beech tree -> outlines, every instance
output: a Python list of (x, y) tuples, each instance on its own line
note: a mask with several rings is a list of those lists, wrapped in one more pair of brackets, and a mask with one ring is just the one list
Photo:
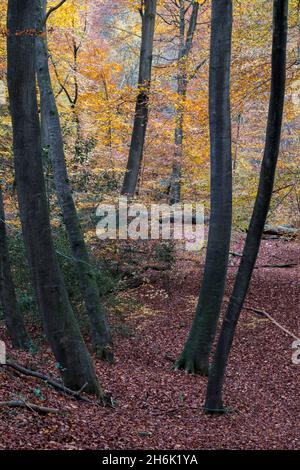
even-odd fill
[(271, 88), (267, 126), (265, 146), (260, 175), (258, 190), (254, 207), (239, 268), (237, 274), (233, 290), (225, 316), (209, 376), (205, 406), (206, 413), (223, 413), (227, 410), (223, 407), (222, 392), (226, 367), (237, 323), (241, 312), (257, 257), (272, 195), (277, 162), (279, 152), (284, 102), (286, 69), (287, 24), (288, 12), (288, 0), (273, 0), (273, 26), (272, 59)]
[(138, 84), (138, 94), (136, 100), (135, 115), (128, 160), (122, 188), (122, 195), (134, 196), (137, 186), (142, 160), (148, 120), (148, 110), (151, 81), (153, 46), (157, 0), (141, 0), (140, 14), (142, 21), (142, 33), (140, 53), (140, 58)]
[(37, 103), (35, 50), (36, 46), (36, 19), (40, 6), (39, 0), (8, 0), (8, 29), (7, 52), (8, 68), (7, 72), (10, 108), (12, 118), (15, 176), (22, 229), (28, 261), (31, 269), (33, 283), (45, 333), (57, 361), (65, 383), (69, 387), (77, 390), (84, 386), (86, 391), (100, 395), (102, 393), (96, 377), (95, 371), (72, 310), (61, 273), (52, 240), (43, 173), (40, 128)]
[(25, 327), (22, 315), (18, 307), (14, 283), (12, 277), (7, 240), (6, 230), (5, 215), (2, 190), (0, 185), (0, 298), (2, 305), (6, 326), (14, 348), (23, 349), (28, 349), (30, 342)]
[(43, 34), (36, 38), (36, 65), (41, 105), (41, 117), (47, 135), (50, 158), (52, 163), (54, 179), (58, 201), (62, 211), (63, 218), (77, 270), (78, 277), (86, 311), (90, 321), (92, 341), (99, 357), (112, 361), (113, 355), (111, 346), (112, 341), (107, 321), (105, 309), (101, 302), (95, 272), (90, 260), (73, 197), (67, 170), (64, 151), (64, 146), (59, 115), (53, 91), (49, 69), (47, 40), (46, 35), (46, 12), (47, 0), (41, 0), (39, 19), (38, 17), (39, 29)]
[(191, 3), (193, 4), (192, 11), (188, 23), (188, 30), (186, 34), (186, 23), (187, 9), (184, 0), (180, 0), (178, 5), (179, 11), (179, 18), (178, 22), (179, 32), (179, 46), (178, 59), (177, 82), (177, 90), (179, 102), (176, 112), (175, 123), (176, 121), (174, 141), (175, 146), (174, 157), (174, 161), (172, 169), (170, 192), (170, 204), (175, 204), (180, 202), (181, 184), (181, 173), (183, 153), (183, 144), (184, 132), (183, 128), (184, 120), (184, 110), (187, 91), (188, 81), (187, 61), (193, 44), (194, 35), (196, 28), (199, 9), (199, 2), (195, 0)]
[(232, 173), (231, 140), (230, 89), (231, 42), (232, 28), (232, 0), (212, 0), (212, 7), (210, 57), (209, 80), (210, 145), (211, 175), (211, 209), (208, 240), (204, 274), (195, 317), (189, 335), (182, 352), (174, 367), (184, 369), (190, 373), (208, 374), (209, 356), (215, 334), (223, 297), (228, 264), (231, 230), (232, 206)]

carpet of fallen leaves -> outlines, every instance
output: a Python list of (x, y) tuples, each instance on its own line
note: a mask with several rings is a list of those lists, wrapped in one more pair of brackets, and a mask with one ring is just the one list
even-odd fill
[[(112, 395), (116, 403), (116, 408), (103, 408), (72, 400), (35, 379), (22, 376), (6, 368), (0, 368), (0, 401), (22, 399), (45, 406), (58, 408), (64, 413), (43, 416), (30, 410), (1, 408), (0, 413), (0, 449), (243, 449), (299, 449), (299, 366), (292, 364), (292, 338), (268, 319), (248, 311), (243, 311), (235, 339), (226, 378), (224, 402), (236, 412), (225, 416), (205, 416), (202, 410), (207, 379), (172, 370), (172, 362), (181, 350), (192, 320), (203, 268), (203, 260), (197, 255), (179, 250), (175, 267), (168, 273), (154, 272), (149, 282), (124, 294), (130, 304), (134, 300), (136, 308), (124, 312), (127, 335), (115, 330), (115, 363), (111, 365), (96, 361), (97, 372), (104, 389)], [(266, 311), (288, 330), (299, 336), (299, 266), (288, 268), (255, 268), (246, 304)], [(290, 263), (299, 263), (300, 246), (298, 241), (263, 240), (257, 265)], [(16, 361), (30, 368), (57, 375), (53, 358), (46, 345), (42, 346), (36, 355), (8, 351)], [(233, 257), (231, 261), (226, 297), (230, 294), (239, 258)], [(242, 238), (237, 236), (231, 248), (236, 252), (241, 252)], [(0, 335), (6, 337), (3, 328)]]

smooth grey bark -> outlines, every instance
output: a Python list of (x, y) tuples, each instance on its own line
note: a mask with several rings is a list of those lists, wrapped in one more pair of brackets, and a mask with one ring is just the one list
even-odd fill
[(37, 101), (35, 51), (36, 35), (36, 18), (39, 8), (39, 0), (8, 0), (8, 19), (7, 28), (9, 32), (7, 40), (7, 51), (8, 69), (7, 74), (11, 116), (12, 116), (15, 175), (21, 222), (27, 257), (31, 271), (36, 297), (46, 336), (57, 361), (65, 383), (68, 387), (77, 390), (86, 384), (85, 391), (102, 395), (91, 359), (82, 337), (69, 301), (59, 266), (52, 240), (43, 173), (40, 128)]
[(187, 61), (192, 47), (195, 30), (197, 25), (197, 21), (199, 9), (199, 3), (195, 1), (193, 3), (193, 8), (189, 22), (187, 37), (185, 37), (185, 23), (186, 9), (184, 0), (180, 0), (179, 5), (179, 35), (180, 41), (178, 57), (177, 88), (177, 93), (179, 97), (179, 103), (176, 112), (175, 120), (176, 124), (175, 129), (174, 142), (175, 146), (170, 188), (170, 195), (169, 199), (171, 205), (179, 203), (181, 198), (181, 173), (183, 153), (183, 149), (184, 129), (183, 130), (185, 105), (188, 84), (187, 65)]
[(155, 25), (157, 0), (143, 0), (140, 11), (142, 19), (142, 32), (139, 69), (138, 86), (138, 93), (136, 103), (133, 128), (129, 153), (126, 171), (124, 178), (121, 194), (133, 197), (136, 191), (142, 160), (148, 119), (149, 101), (149, 97), (151, 86), (151, 78), (154, 34)]
[(256, 261), (272, 195), (277, 161), (279, 152), (284, 102), (286, 67), (286, 58), (288, 6), (288, 0), (273, 0), (273, 31), (271, 89), (266, 135), (264, 154), (261, 169), (258, 190), (242, 256), (235, 282), (234, 287), (222, 326), (221, 331), (209, 376), (205, 406), (206, 413), (222, 413), (227, 412), (223, 405), (222, 394), (225, 372), (236, 327), (243, 305)]
[(209, 98), (211, 161), (211, 211), (207, 249), (204, 274), (195, 316), (190, 332), (182, 353), (176, 362), (175, 367), (184, 369), (191, 373), (208, 374), (209, 355), (215, 335), (223, 297), (228, 263), (231, 232), (232, 206), (232, 173), (231, 140), (230, 89), (230, 74), (232, 23), (232, 0), (212, 0), (212, 9), (209, 84)]
[(236, 170), (237, 166), (238, 148), (239, 146), (240, 130), (242, 121), (242, 114), (240, 113), (238, 113), (237, 120), (237, 131), (235, 141), (235, 147), (233, 161), (233, 174)]
[(4, 318), (8, 333), (11, 339), (13, 347), (19, 349), (28, 349), (30, 345), (30, 340), (27, 334), (22, 315), (18, 307), (14, 283), (12, 277), (7, 239), (4, 207), (2, 189), (0, 185), (0, 298), (2, 305), (4, 314)]
[(49, 69), (47, 40), (45, 33), (44, 22), (47, 0), (42, 0), (39, 19), (40, 28), (44, 35), (36, 38), (36, 68), (40, 95), (42, 119), (47, 129), (48, 149), (52, 165), (54, 179), (58, 201), (62, 211), (64, 222), (77, 270), (78, 277), (86, 312), (89, 318), (92, 341), (98, 356), (111, 361), (113, 359), (112, 342), (104, 307), (101, 302), (95, 272), (90, 260), (73, 197), (67, 170), (64, 151), (64, 146), (59, 115), (53, 91)]

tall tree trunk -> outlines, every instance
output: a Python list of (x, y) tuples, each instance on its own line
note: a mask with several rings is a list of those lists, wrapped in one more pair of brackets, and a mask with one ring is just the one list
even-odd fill
[[(84, 158), (83, 153), (82, 137), (81, 128), (81, 124), (78, 110), (77, 109), (77, 104), (79, 95), (78, 72), (78, 55), (79, 47), (76, 43), (75, 37), (73, 37), (73, 67), (74, 89), (74, 96), (73, 101), (71, 105), (75, 127), (76, 134), (75, 141), (74, 149), (75, 153), (75, 161), (82, 163)], [(47, 0), (42, 1), (47, 4)], [(48, 49), (47, 52), (48, 55)]]
[(183, 132), (184, 112), (187, 89), (187, 72), (185, 38), (185, 9), (184, 0), (180, 0), (179, 11), (179, 37), (180, 42), (178, 58), (177, 93), (179, 102), (175, 113), (175, 128), (174, 143), (175, 147), (174, 152), (174, 160), (172, 170), (170, 192), (170, 204), (172, 205), (180, 202), (181, 187), (181, 169), (183, 150)]
[(32, 273), (33, 282), (46, 336), (57, 360), (65, 383), (69, 388), (78, 389), (86, 384), (85, 390), (97, 394), (101, 393), (92, 362), (82, 337), (69, 301), (60, 270), (52, 240), (49, 216), (46, 198), (42, 164), (40, 126), (38, 114), (35, 65), (36, 19), (40, 5), (38, 0), (8, 0), (8, 21), (7, 30), (9, 31), (7, 43), (8, 53), (8, 86), (12, 119), (15, 174), (20, 214), (26, 251)]
[(134, 196), (136, 189), (143, 155), (143, 151), (145, 139), (148, 120), (148, 108), (151, 83), (152, 58), (153, 54), (153, 44), (155, 24), (157, 0), (144, 0), (144, 7), (140, 10), (142, 18), (142, 33), (140, 55), (138, 86), (139, 91), (136, 102), (134, 121), (128, 160), (122, 190), (122, 195)]
[(233, 161), (233, 173), (235, 173), (237, 166), (237, 162), (239, 143), (240, 135), (240, 131), (242, 119), (242, 117), (241, 113), (238, 113), (237, 120), (237, 129), (235, 143), (235, 147)]
[[(102, 82), (103, 84), (105, 97), (107, 104), (108, 113), (107, 124), (108, 127), (107, 132), (107, 145), (109, 149), (109, 153), (110, 159), (111, 168), (113, 169), (114, 165), (113, 158), (113, 126), (112, 128), (113, 122), (113, 118), (110, 106), (110, 100), (108, 86), (106, 78), (104, 74), (103, 74), (102, 78)], [(115, 177), (115, 173), (113, 170), (113, 177)]]
[(223, 297), (228, 263), (231, 232), (232, 200), (232, 171), (231, 148), (230, 85), (231, 40), (232, 26), (232, 0), (212, 0), (212, 22), (210, 54), (209, 101), (210, 124), (211, 162), (211, 213), (204, 275), (195, 317), (183, 351), (176, 363), (176, 368), (181, 368), (191, 373), (208, 374), (209, 355), (215, 334)]
[[(49, 70), (47, 41), (44, 34), (36, 39), (36, 62), (38, 82), (40, 91), (42, 116), (48, 130), (49, 150), (58, 199), (62, 212), (71, 248), (75, 261), (81, 290), (85, 305), (85, 308), (90, 321), (91, 333), (93, 344), (97, 352), (98, 356), (110, 360), (113, 358), (111, 337), (106, 317), (105, 309), (101, 303), (97, 282), (94, 270), (90, 263), (89, 255), (81, 228), (80, 223), (73, 198), (68, 176), (64, 152), (64, 147), (59, 116), (52, 87)], [(45, 14), (40, 16), (40, 24), (43, 25)], [(45, 12), (47, 1), (43, 0)]]
[(169, 201), (171, 205), (179, 203), (181, 198), (181, 174), (183, 154), (183, 148), (184, 128), (183, 130), (184, 120), (185, 104), (188, 84), (187, 67), (187, 60), (192, 47), (193, 39), (197, 23), (199, 8), (199, 3), (194, 0), (187, 36), (185, 39), (185, 21), (186, 9), (184, 0), (180, 0), (179, 5), (179, 36), (180, 40), (178, 58), (177, 92), (179, 101), (176, 111), (175, 122), (175, 129), (174, 142), (175, 146), (174, 155), (174, 160), (172, 170)]
[(261, 170), (258, 190), (251, 220), (241, 260), (230, 301), (224, 319), (221, 331), (209, 376), (205, 407), (206, 411), (212, 413), (221, 413), (226, 411), (223, 406), (222, 393), (224, 378), (229, 355), (236, 327), (248, 288), (259, 250), (261, 239), (271, 200), (277, 161), (279, 152), (285, 89), (286, 52), (287, 36), (288, 0), (274, 0), (273, 7), (273, 31), (271, 89), (265, 147)]
[(0, 297), (3, 309), (6, 326), (14, 348), (23, 349), (28, 349), (30, 344), (29, 338), (27, 334), (21, 313), (18, 307), (14, 285), (10, 266), (9, 253), (7, 242), (5, 219), (5, 214), (3, 200), (2, 189), (0, 185)]

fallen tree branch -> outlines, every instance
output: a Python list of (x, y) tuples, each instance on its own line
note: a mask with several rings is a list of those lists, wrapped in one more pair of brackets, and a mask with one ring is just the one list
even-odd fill
[(242, 257), (242, 254), (236, 252), (231, 251), (229, 252), (230, 254), (231, 255), (235, 257)]
[(51, 414), (49, 413), (57, 414), (61, 414), (65, 412), (54, 408), (50, 408), (41, 406), (23, 401), (8, 401), (6, 402), (0, 402), (0, 407), (24, 408), (37, 412), (41, 414)]
[(295, 340), (300, 341), (300, 340), (295, 334), (291, 332), (274, 319), (271, 315), (263, 310), (260, 309), (247, 306), (243, 306), (243, 309), (251, 311), (259, 315), (264, 316), (265, 316), (270, 320), (278, 327), (287, 334), (295, 339)]
[(5, 364), (1, 364), (1, 366), (5, 366), (13, 369), (24, 375), (34, 377), (39, 379), (43, 381), (57, 390), (61, 391), (66, 394), (74, 398), (85, 402), (91, 404), (101, 406), (99, 405), (104, 405), (105, 399), (96, 401), (91, 400), (88, 398), (81, 395), (82, 391), (86, 387), (86, 383), (79, 391), (72, 390), (65, 386), (61, 383), (52, 379), (52, 378), (37, 371), (30, 370), (8, 359)]
[(261, 265), (255, 266), (255, 269), (264, 268), (288, 268), (292, 267), (297, 266), (297, 263), (287, 263), (283, 264), (271, 264)]
[[(254, 269), (269, 268), (288, 268), (297, 266), (297, 263), (286, 263), (284, 264), (270, 264), (260, 265), (254, 266)], [(240, 266), (238, 265), (230, 265), (227, 267), (232, 268), (237, 268)]]
[[(284, 332), (293, 338), (298, 341), (300, 341), (300, 337), (299, 339), (295, 334), (291, 332), (283, 326), (276, 320), (267, 312), (261, 309), (245, 305), (241, 308), (244, 310), (252, 311), (258, 315), (267, 317), (270, 321), (271, 321), (279, 328)], [(224, 301), (228, 303), (230, 300), (229, 296), (224, 296)]]

